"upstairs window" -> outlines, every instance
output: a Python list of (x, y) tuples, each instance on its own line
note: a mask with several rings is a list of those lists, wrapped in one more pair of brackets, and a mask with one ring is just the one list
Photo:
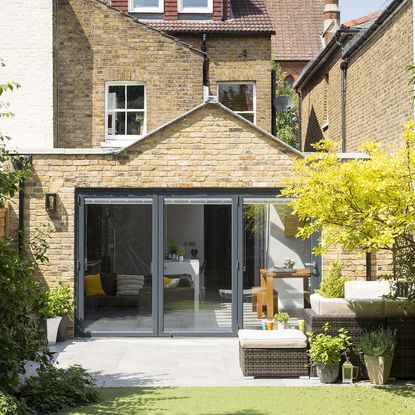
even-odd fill
[(178, 9), (179, 13), (213, 13), (213, 0), (179, 0), (179, 4), (178, 2), (179, 7)]
[(141, 136), (145, 134), (146, 124), (146, 109), (145, 84), (130, 82), (106, 83), (106, 135), (107, 139), (133, 139)]
[(256, 103), (256, 99), (255, 82), (222, 82), (218, 84), (218, 96), (219, 102), (253, 123), (255, 123), (256, 117), (255, 109)]
[(146, 13), (150, 12), (155, 13), (163, 13), (164, 11), (164, 0), (129, 0), (129, 12)]

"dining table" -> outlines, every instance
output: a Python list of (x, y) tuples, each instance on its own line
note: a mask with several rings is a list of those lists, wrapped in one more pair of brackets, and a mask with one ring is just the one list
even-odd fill
[(312, 274), (311, 270), (306, 268), (302, 269), (291, 269), (287, 268), (281, 269), (269, 269), (260, 269), (260, 287), (266, 290), (266, 300), (265, 300), (267, 312), (266, 313), (268, 319), (273, 319), (274, 307), (274, 279), (288, 279), (299, 278), (304, 280), (304, 287), (307, 283), (307, 285)]

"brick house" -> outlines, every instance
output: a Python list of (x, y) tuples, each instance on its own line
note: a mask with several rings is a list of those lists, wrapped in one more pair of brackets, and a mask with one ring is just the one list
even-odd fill
[[(271, 135), (271, 62), (275, 28), (264, 0), (132, 0), (128, 1), (72, 0), (42, 0), (30, 27), (12, 5), (7, 11), (12, 30), (4, 30), (6, 56), (20, 59), (18, 45), (31, 70), (5, 74), (23, 83), (22, 96), (16, 100), (16, 119), (5, 123), (4, 128), (17, 138), (18, 152), (31, 158), (32, 174), (10, 212), (11, 229), (29, 236), (45, 224), (51, 228), (49, 262), (40, 268), (41, 279), (50, 288), (64, 281), (73, 287), (77, 306), (74, 328), (77, 335), (200, 335), (213, 334), (234, 335), (239, 327), (258, 327), (260, 314), (255, 293), (260, 284), (260, 269), (266, 267), (282, 268), (287, 261), (300, 268), (318, 272), (321, 260), (312, 255), (314, 240), (302, 241), (295, 237), (298, 221), (291, 214), (286, 200), (276, 198), (290, 172), (294, 159), (304, 155)], [(274, 282), (279, 308), (299, 317), (307, 304), (309, 292), (318, 286), (322, 274), (306, 280), (282, 278)], [(286, 56), (288, 64), (305, 63), (299, 55)], [(16, 26), (25, 31), (26, 37), (16, 36)], [(41, 101), (36, 102), (36, 92), (42, 92)]]
[[(301, 148), (305, 151), (313, 151), (312, 144), (324, 138), (338, 142), (343, 153), (357, 153), (362, 143), (373, 140), (393, 152), (402, 143), (403, 125), (414, 117), (414, 103), (409, 78), (408, 66), (414, 62), (414, 44), (413, 1), (394, 0), (386, 9), (343, 24), (333, 35), (323, 50), (311, 61), (300, 76), (295, 86), (300, 96), (301, 118)], [(327, 269), (332, 258), (341, 258), (346, 269), (350, 274), (372, 278), (390, 271), (391, 258), (383, 253), (373, 253), (365, 258), (357, 259), (353, 253), (345, 253), (333, 248), (324, 258), (322, 266), (323, 274)]]
[(414, 114), (413, 96), (409, 82), (409, 74), (407, 67), (414, 62), (413, 11), (413, 2), (405, 0), (392, 1), (385, 10), (348, 23), (342, 26), (327, 45), (310, 63), (297, 82), (296, 88), (301, 98), (301, 138), (303, 150), (310, 151), (312, 144), (324, 137), (341, 143), (342, 152), (356, 152), (364, 141), (373, 140), (392, 149), (400, 144), (403, 126)]

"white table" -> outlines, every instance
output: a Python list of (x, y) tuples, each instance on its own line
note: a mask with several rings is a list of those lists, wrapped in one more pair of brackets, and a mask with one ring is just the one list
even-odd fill
[(200, 264), (199, 260), (195, 259), (186, 259), (183, 261), (176, 261), (164, 260), (164, 275), (174, 275), (187, 274), (191, 276), (194, 286), (194, 303), (195, 311), (199, 309), (200, 282), (199, 269)]

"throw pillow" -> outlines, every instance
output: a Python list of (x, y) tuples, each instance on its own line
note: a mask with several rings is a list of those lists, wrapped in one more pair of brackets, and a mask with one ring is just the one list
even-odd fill
[(172, 278), (168, 284), (167, 283), (167, 288), (176, 288), (178, 286), (180, 279), (181, 278)]
[(85, 278), (85, 290), (86, 296), (106, 296), (106, 295), (103, 289), (101, 282), (100, 274), (94, 274), (90, 275), (86, 275)]

